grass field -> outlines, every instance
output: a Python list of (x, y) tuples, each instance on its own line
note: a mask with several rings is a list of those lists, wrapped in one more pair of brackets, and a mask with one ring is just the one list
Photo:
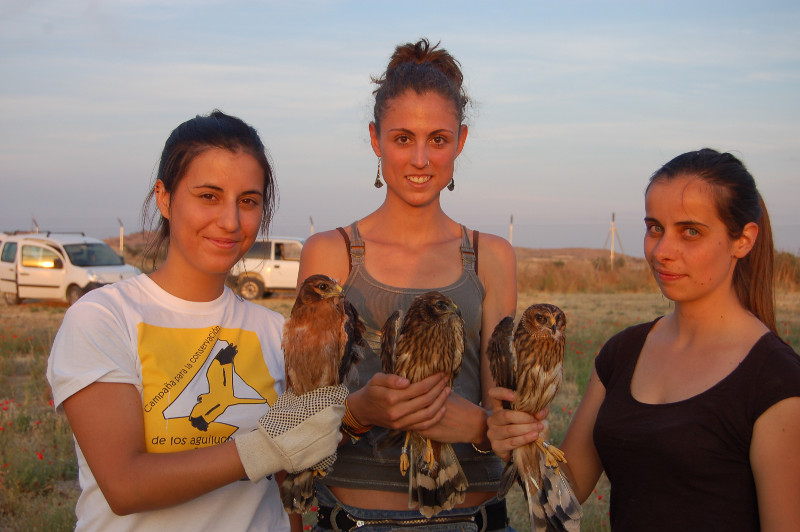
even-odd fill
[[(65, 420), (53, 412), (50, 391), (44, 375), (49, 348), (66, 309), (64, 305), (32, 302), (15, 307), (0, 307), (0, 531), (50, 531), (71, 530), (74, 525), (74, 507), (77, 496), (76, 467), (72, 437)], [(613, 334), (627, 326), (654, 318), (669, 311), (669, 302), (656, 293), (624, 293), (614, 294), (564, 293), (520, 293), (518, 314), (533, 302), (549, 302), (560, 306), (568, 316), (568, 336), (564, 387), (551, 408), (550, 420), (552, 441), (560, 441), (578, 404), (596, 354), (604, 341)], [(778, 295), (778, 324), (780, 335), (800, 351), (800, 292)], [(585, 513), (582, 531), (608, 531), (608, 483), (602, 480), (584, 507)], [(513, 526), (521, 531), (529, 528), (525, 507), (518, 490), (509, 495)], [(287, 315), (293, 302), (290, 298), (262, 299), (263, 304)]]

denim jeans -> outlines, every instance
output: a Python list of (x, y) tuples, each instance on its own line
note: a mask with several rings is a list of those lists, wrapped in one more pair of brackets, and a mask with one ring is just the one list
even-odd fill
[[(477, 525), (469, 520), (469, 516), (479, 512), (482, 506), (498, 502), (494, 497), (483, 505), (474, 507), (458, 508), (447, 511), (442, 511), (433, 518), (461, 516), (466, 518), (462, 521), (436, 524), (428, 522), (417, 525), (398, 526), (400, 524), (367, 524), (356, 529), (360, 532), (385, 532), (396, 530), (407, 532), (414, 530), (420, 530), (440, 532), (456, 531), (473, 532), (479, 532)], [(425, 518), (416, 510), (378, 510), (357, 508), (341, 503), (326, 486), (317, 483), (317, 501), (320, 506), (336, 508), (341, 508), (353, 517), (366, 520), (390, 519), (395, 520), (417, 520)], [(312, 530), (319, 532), (325, 532), (332, 529), (322, 529), (316, 524)], [(504, 529), (508, 532), (516, 532), (512, 527), (508, 526)]]

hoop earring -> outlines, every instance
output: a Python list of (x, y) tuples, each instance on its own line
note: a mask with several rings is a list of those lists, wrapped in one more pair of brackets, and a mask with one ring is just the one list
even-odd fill
[(453, 191), (455, 186), (454, 179), (455, 178), (451, 178), (451, 181), (448, 183), (447, 188), (449, 191)]
[(384, 184), (381, 180), (381, 159), (379, 156), (378, 160), (378, 164), (376, 176), (375, 180), (374, 185), (375, 188), (379, 188), (383, 187)]

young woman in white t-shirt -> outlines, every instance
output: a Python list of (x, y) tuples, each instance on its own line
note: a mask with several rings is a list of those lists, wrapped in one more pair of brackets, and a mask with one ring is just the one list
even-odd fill
[(273, 472), (304, 470), (336, 451), (343, 405), (312, 408), (304, 422), (270, 437), (258, 418), (275, 414), (274, 403), (286, 386), (280, 340), (283, 318), (271, 311), (238, 298), (224, 284), (229, 270), (250, 248), (260, 231), (266, 231), (273, 212), (275, 185), (265, 149), (255, 129), (236, 118), (214, 110), (209, 116), (198, 116), (176, 127), (165, 144), (157, 176), (145, 205), (154, 200), (159, 222), (155, 250), (167, 247), (165, 263), (150, 274), (100, 288), (84, 296), (67, 313), (52, 350), (47, 371), (57, 409), (64, 411), (75, 435), (82, 492), (77, 505), (77, 530), (288, 530), (290, 523), (282, 508)]

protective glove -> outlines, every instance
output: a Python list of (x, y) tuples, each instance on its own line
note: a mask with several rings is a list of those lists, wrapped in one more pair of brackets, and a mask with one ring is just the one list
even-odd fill
[(279, 397), (268, 413), (260, 418), (257, 429), (234, 439), (238, 453), (249, 480), (256, 482), (270, 474), (283, 470), (294, 473), (310, 468), (327, 457), (334, 454), (342, 437), (339, 428), (346, 409), (344, 403), (348, 393), (346, 385), (322, 387), (297, 397), (291, 389)]

